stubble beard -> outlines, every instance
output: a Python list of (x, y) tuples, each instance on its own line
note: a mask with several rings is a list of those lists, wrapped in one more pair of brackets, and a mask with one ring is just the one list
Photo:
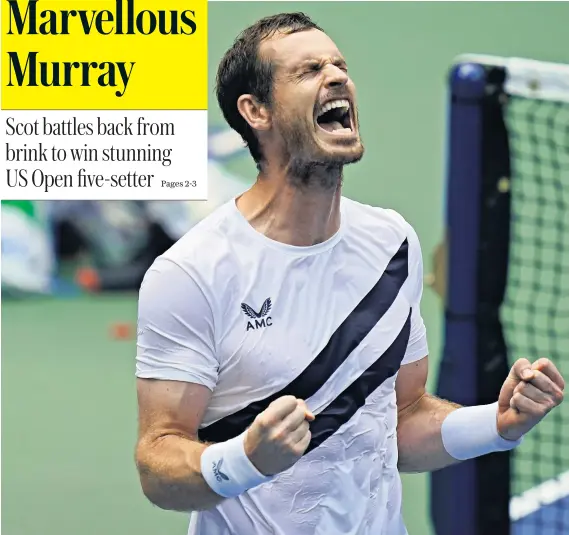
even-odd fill
[(307, 125), (305, 121), (297, 119), (292, 121), (281, 115), (281, 130), (283, 139), (285, 143), (285, 155), (288, 160), (287, 175), (289, 182), (292, 186), (304, 189), (335, 190), (342, 185), (344, 165), (357, 162), (362, 158), (364, 150), (360, 140), (358, 146), (359, 150), (354, 150), (352, 154), (341, 153), (334, 154), (323, 149), (315, 140), (312, 125)]

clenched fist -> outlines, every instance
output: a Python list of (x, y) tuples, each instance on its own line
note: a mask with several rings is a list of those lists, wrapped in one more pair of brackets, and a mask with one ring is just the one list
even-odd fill
[(532, 364), (526, 359), (518, 359), (511, 369), (499, 395), (497, 425), (499, 434), (504, 438), (510, 440), (517, 440), (531, 429), (548, 414), (551, 410), (562, 402), (565, 383), (563, 378), (553, 363), (547, 359), (541, 358)]
[(304, 401), (291, 396), (283, 396), (270, 404), (265, 411), (258, 415), (247, 432), (244, 443), (245, 453), (256, 468), (263, 474), (268, 476), (277, 474), (289, 468), (296, 463), (306, 450), (310, 442), (311, 436), (309, 428), (309, 421), (314, 421), (314, 416), (309, 410)]

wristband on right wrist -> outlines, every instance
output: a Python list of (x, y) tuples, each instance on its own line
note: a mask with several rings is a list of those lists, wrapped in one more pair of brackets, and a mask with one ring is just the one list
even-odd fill
[(227, 441), (209, 446), (202, 452), (200, 463), (203, 477), (212, 490), (221, 496), (227, 498), (235, 497), (252, 488), (262, 483), (272, 480), (275, 476), (266, 476), (258, 471), (246, 455), (244, 448), (244, 442), (246, 431), (240, 435)]

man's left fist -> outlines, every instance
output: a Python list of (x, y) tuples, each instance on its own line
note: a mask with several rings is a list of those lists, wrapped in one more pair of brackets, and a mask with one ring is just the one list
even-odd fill
[(501, 389), (498, 402), (497, 428), (500, 435), (507, 440), (517, 440), (531, 429), (553, 409), (563, 401), (565, 383), (563, 378), (553, 363), (545, 358), (541, 358), (532, 364), (529, 360), (523, 358), (516, 361), (511, 370)]

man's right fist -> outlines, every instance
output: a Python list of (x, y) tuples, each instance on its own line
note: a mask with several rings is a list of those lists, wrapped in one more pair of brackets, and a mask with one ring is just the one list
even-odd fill
[(308, 422), (313, 421), (315, 417), (310, 411), (303, 400), (290, 396), (284, 396), (272, 402), (265, 411), (258, 415), (251, 426), (247, 431), (244, 443), (245, 453), (258, 471), (267, 476), (278, 474), (294, 465), (305, 452), (310, 442), (311, 436)]

